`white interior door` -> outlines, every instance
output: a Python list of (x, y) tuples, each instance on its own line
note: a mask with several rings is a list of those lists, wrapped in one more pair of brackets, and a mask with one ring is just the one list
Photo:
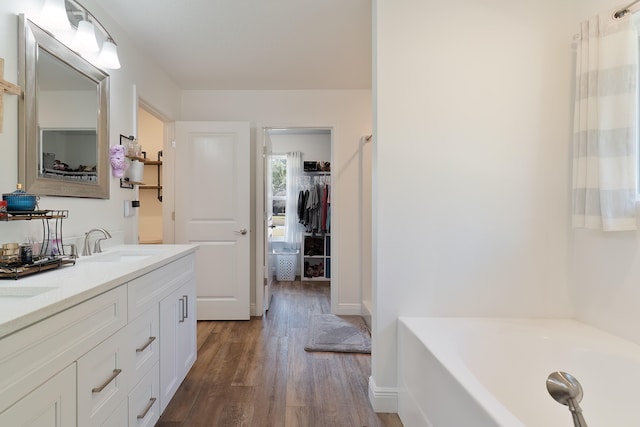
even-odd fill
[(176, 122), (175, 205), (175, 243), (194, 243), (199, 245), (196, 256), (197, 320), (244, 320), (250, 318), (250, 149), (250, 127), (248, 122)]

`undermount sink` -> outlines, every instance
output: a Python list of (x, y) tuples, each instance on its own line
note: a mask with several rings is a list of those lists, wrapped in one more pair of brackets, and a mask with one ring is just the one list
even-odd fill
[(100, 262), (119, 263), (138, 262), (156, 254), (156, 252), (150, 251), (146, 251), (126, 250), (124, 251), (117, 251), (100, 253), (85, 257), (81, 257), (80, 260), (87, 262)]
[(0, 286), (0, 310), (11, 306), (18, 302), (44, 293), (56, 289), (56, 287), (31, 287), (9, 286)]

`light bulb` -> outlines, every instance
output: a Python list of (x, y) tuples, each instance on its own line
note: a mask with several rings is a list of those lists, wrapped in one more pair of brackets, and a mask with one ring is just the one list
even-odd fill
[(99, 64), (105, 68), (114, 69), (118, 69), (121, 67), (118, 56), (117, 51), (117, 46), (110, 40), (106, 40), (103, 44), (102, 49), (99, 56)]
[(90, 21), (83, 20), (79, 22), (73, 44), (76, 50), (82, 53), (94, 53), (100, 51), (96, 38), (95, 33), (95, 29), (93, 25)]
[(40, 23), (46, 28), (53, 31), (64, 30), (71, 30), (71, 25), (68, 18), (65, 5), (65, 0), (45, 0), (45, 2), (40, 15)]

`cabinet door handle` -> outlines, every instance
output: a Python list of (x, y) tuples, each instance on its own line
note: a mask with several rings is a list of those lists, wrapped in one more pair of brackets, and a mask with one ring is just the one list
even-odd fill
[(151, 398), (148, 403), (143, 410), (143, 413), (138, 415), (137, 414), (137, 419), (144, 419), (156, 401), (156, 398)]
[(184, 322), (185, 318), (184, 313), (184, 298), (179, 298), (180, 303), (181, 301), (180, 308), (180, 318), (179, 322), (181, 323)]
[(114, 369), (111, 375), (104, 383), (99, 386), (92, 389), (92, 393), (97, 393), (101, 392), (104, 388), (116, 378), (122, 371), (121, 369)]
[(183, 295), (184, 299), (184, 307), (185, 318), (189, 318), (188, 311), (188, 295)]
[(149, 338), (141, 347), (137, 348), (136, 347), (136, 352), (143, 352), (147, 348), (155, 341), (156, 337), (149, 337)]

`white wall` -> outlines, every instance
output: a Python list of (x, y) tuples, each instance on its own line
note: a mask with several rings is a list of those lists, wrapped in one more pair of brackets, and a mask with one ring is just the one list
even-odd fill
[[(182, 91), (182, 120), (250, 121), (252, 128), (252, 201), (252, 252), (263, 241), (262, 226), (256, 223), (255, 209), (262, 204), (262, 163), (254, 161), (257, 157), (256, 147), (261, 141), (262, 127), (333, 127), (333, 141), (332, 178), (334, 183), (332, 197), (332, 235), (340, 236), (335, 240), (332, 256), (332, 287), (333, 311), (342, 314), (359, 314), (361, 309), (359, 227), (360, 222), (358, 205), (359, 179), (358, 158), (360, 154), (360, 138), (371, 133), (371, 91), (356, 90), (352, 91)], [(255, 289), (251, 291), (252, 303), (256, 303)], [(252, 272), (252, 284), (256, 281), (255, 267)], [(259, 280), (258, 286), (262, 286), (261, 274)]]
[(303, 161), (331, 161), (331, 134), (328, 132), (324, 134), (271, 134), (270, 137), (272, 144), (272, 152), (275, 154), (285, 154), (292, 151), (298, 151), (302, 153)]
[[(119, 144), (119, 134), (129, 135), (134, 133), (134, 105), (133, 84), (137, 85), (138, 94), (169, 117), (178, 117), (179, 95), (177, 86), (139, 51), (132, 44), (122, 29), (108, 18), (93, 0), (83, 0), (83, 4), (92, 12), (109, 31), (116, 41), (122, 66), (120, 70), (109, 71), (111, 76), (110, 145)], [(107, 200), (49, 197), (41, 197), (40, 207), (46, 209), (69, 209), (69, 217), (64, 224), (65, 237), (80, 236), (92, 227), (104, 227), (130, 244), (135, 242), (137, 233), (137, 218), (123, 218), (123, 200), (137, 200), (137, 190), (120, 189), (117, 178), (110, 178), (111, 198)], [(3, 0), (0, 4), (0, 57), (5, 59), (5, 79), (14, 83), (18, 83), (18, 40), (18, 13), (24, 13), (29, 17), (35, 17), (43, 5), (43, 0)], [(0, 134), (0, 192), (10, 192), (16, 187), (18, 171), (17, 162), (18, 121), (16, 96), (4, 95), (4, 132)], [(0, 241), (9, 241), (23, 238), (26, 233), (36, 232), (41, 224), (27, 222), (0, 223)]]
[(401, 315), (434, 316), (571, 316), (575, 313), (569, 294), (570, 237), (569, 206), (570, 103), (572, 63), (571, 41), (575, 28), (569, 9), (572, 3), (555, 1), (465, 0), (454, 2), (414, 0), (376, 0), (374, 7), (374, 113), (373, 256), (374, 308), (371, 395), (376, 410), (395, 410), (396, 362), (396, 318)]

